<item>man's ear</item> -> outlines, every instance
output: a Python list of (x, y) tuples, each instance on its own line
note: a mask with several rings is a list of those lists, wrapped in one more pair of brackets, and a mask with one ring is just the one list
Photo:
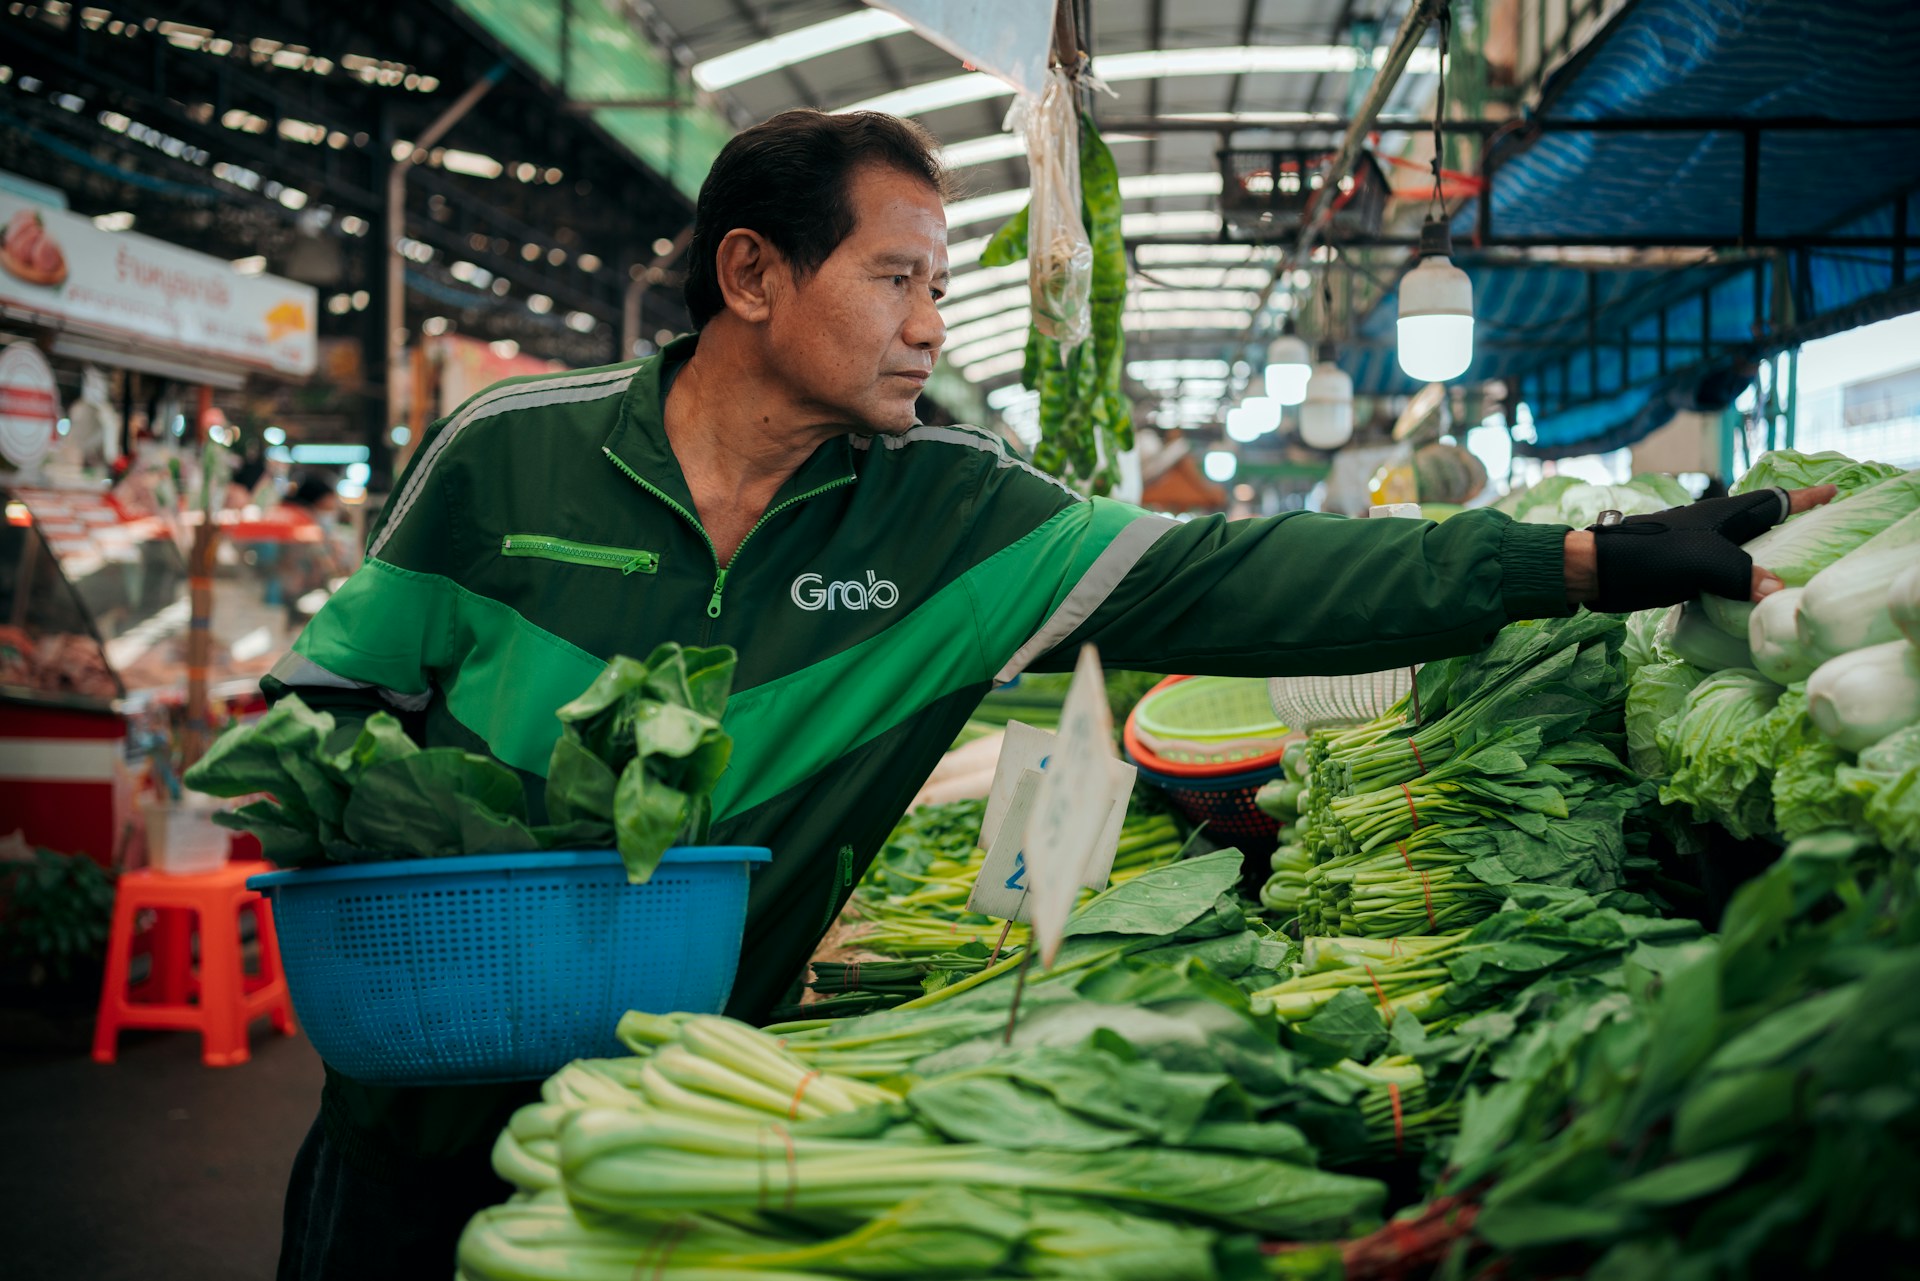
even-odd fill
[(748, 323), (763, 323), (769, 319), (774, 301), (789, 277), (785, 257), (761, 233), (737, 227), (723, 238), (715, 254), (718, 281), (727, 309)]

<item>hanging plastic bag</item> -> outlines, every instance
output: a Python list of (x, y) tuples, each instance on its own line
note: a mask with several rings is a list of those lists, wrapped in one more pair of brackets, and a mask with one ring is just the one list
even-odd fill
[(1091, 329), (1092, 245), (1083, 221), (1079, 153), (1079, 125), (1073, 85), (1062, 70), (1049, 71), (1047, 88), (1037, 103), (1023, 98), (1013, 110), (1023, 125), (1031, 172), (1028, 243), (1033, 325), (1061, 346), (1063, 355), (1088, 339)]

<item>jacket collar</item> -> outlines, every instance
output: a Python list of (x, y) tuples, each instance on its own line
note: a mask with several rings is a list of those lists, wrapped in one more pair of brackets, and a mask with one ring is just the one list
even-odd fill
[[(665, 392), (671, 375), (693, 355), (699, 335), (692, 334), (673, 340), (655, 356), (639, 363), (631, 380), (615, 428), (604, 444), (608, 452), (692, 514), (696, 510), (680, 464), (674, 455), (664, 427)], [(824, 442), (780, 488), (769, 507), (776, 506), (792, 497), (835, 482), (853, 479), (857, 474), (850, 434)]]

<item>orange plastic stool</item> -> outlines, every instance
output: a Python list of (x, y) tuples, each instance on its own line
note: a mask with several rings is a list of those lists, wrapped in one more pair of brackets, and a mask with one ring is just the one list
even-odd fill
[[(119, 880), (92, 1055), (96, 1062), (114, 1063), (121, 1028), (197, 1029), (203, 1038), (203, 1061), (210, 1066), (231, 1066), (249, 1060), (248, 1026), (256, 1017), (270, 1016), (277, 1031), (292, 1036), (295, 1026), (268, 901), (244, 884), (261, 866), (241, 861), (202, 875), (168, 875), (145, 869), (122, 874)], [(156, 909), (151, 977), (138, 988), (128, 991), (136, 918), (143, 909)], [(261, 965), (257, 975), (244, 974), (238, 913), (245, 908), (254, 912)], [(197, 913), (200, 954), (197, 972), (191, 955), (192, 926), (182, 914)]]

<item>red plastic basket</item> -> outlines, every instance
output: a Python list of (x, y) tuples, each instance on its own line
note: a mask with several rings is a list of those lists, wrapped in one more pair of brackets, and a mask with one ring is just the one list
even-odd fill
[[(1164, 791), (1171, 805), (1190, 821), (1204, 826), (1203, 834), (1216, 845), (1235, 845), (1248, 857), (1269, 855), (1278, 844), (1278, 821), (1255, 806), (1254, 798), (1262, 785), (1282, 775), (1285, 746), (1259, 756), (1217, 764), (1178, 762), (1162, 757), (1144, 743), (1136, 728), (1135, 715), (1129, 715), (1122, 730), (1124, 750), (1144, 781)], [(1148, 696), (1173, 684), (1193, 678), (1176, 674), (1157, 684)]]
[(1203, 834), (1218, 845), (1235, 844), (1245, 854), (1269, 854), (1278, 844), (1279, 821), (1257, 808), (1253, 800), (1262, 785), (1280, 776), (1283, 768), (1276, 761), (1271, 767), (1208, 779), (1176, 776), (1162, 773), (1128, 752), (1142, 779), (1165, 792), (1170, 803), (1192, 822), (1205, 825)]

